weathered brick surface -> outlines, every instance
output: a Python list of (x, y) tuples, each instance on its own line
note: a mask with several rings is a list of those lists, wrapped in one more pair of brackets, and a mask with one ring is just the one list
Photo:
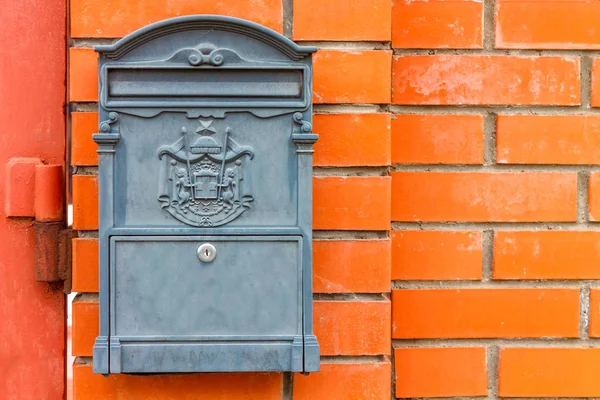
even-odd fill
[(351, 398), (356, 400), (389, 399), (391, 395), (391, 365), (388, 361), (380, 363), (344, 363), (340, 364), (323, 362), (319, 373), (315, 373), (305, 376), (298, 374), (294, 375), (293, 400), (309, 400), (322, 399), (343, 400)]
[(211, 14), (226, 15), (250, 20), (264, 25), (277, 31), (282, 31), (283, 27), (281, 1), (275, 0), (266, 0), (244, 1), (230, 0), (218, 1), (202, 0), (198, 1), (188, 0), (171, 1), (167, 0), (140, 0), (133, 2), (126, 0), (115, 0), (108, 2), (101, 0), (71, 0), (70, 5), (70, 32), (72, 37), (84, 37), (112, 38), (123, 36), (150, 23), (177, 16), (195, 14)]
[(494, 241), (494, 279), (527, 280), (552, 279), (600, 279), (600, 232), (588, 231), (496, 231)]
[(313, 291), (317, 293), (375, 293), (388, 292), (390, 288), (391, 249), (389, 240), (313, 240)]
[(73, 369), (73, 391), (74, 399), (81, 400), (117, 399), (122, 400), (155, 399), (210, 400), (280, 400), (282, 375), (278, 373), (231, 373), (151, 376), (119, 374), (111, 374), (108, 378), (92, 372), (92, 366), (75, 362)]
[(71, 115), (71, 166), (94, 166), (98, 165), (97, 146), (93, 139), (91, 135), (98, 132), (98, 114), (95, 112), (73, 112)]
[(390, 127), (390, 114), (384, 113), (374, 114), (316, 114), (313, 118), (313, 130), (319, 134), (319, 139), (314, 147), (314, 166), (384, 166), (390, 164), (391, 150)]
[(482, 24), (483, 6), (482, 2), (467, 0), (457, 0), (453, 1), (437, 0), (393, 0), (392, 46), (396, 48), (482, 48), (483, 33)]
[(597, 24), (600, 17), (600, 2), (587, 0), (571, 0), (567, 1), (555, 0), (532, 1), (524, 0), (496, 0), (496, 46), (500, 48), (523, 49), (600, 49), (600, 32), (597, 28)]
[(396, 221), (490, 221), (522, 222), (553, 221), (576, 221), (577, 177), (575, 173), (511, 173), (425, 172), (392, 172), (392, 219)]
[(75, 356), (92, 356), (92, 351), (95, 339), (99, 333), (99, 306), (98, 302), (74, 301), (72, 304), (72, 346), (71, 354)]
[(391, 311), (391, 303), (387, 301), (350, 302), (346, 301), (315, 301), (314, 306), (314, 313), (315, 335), (319, 336), (321, 355), (377, 355), (390, 353)]
[(72, 240), (72, 292), (98, 292), (98, 279), (99, 275), (98, 270), (99, 257), (98, 250), (98, 239), (90, 238), (77, 238)]
[(480, 280), (482, 276), (482, 234), (478, 231), (448, 231), (420, 230), (406, 231), (395, 230), (391, 232), (392, 242), (392, 280)]
[(600, 364), (600, 348), (502, 348), (499, 354), (499, 380), (498, 395), (504, 397), (564, 397), (568, 398), (585, 397), (600, 397), (600, 382), (597, 378), (596, 372)]
[(69, 69), (68, 73), (69, 83), (69, 100), (73, 102), (88, 102), (97, 101), (98, 97), (98, 86), (97, 69), (98, 67), (97, 54), (93, 49), (87, 48), (71, 48), (69, 51)]
[(73, 305), (73, 353), (80, 357), (74, 367), (74, 399), (180, 399), (184, 400), (223, 399), (365, 400), (399, 398), (600, 397), (597, 375), (600, 354), (593, 340), (600, 337), (600, 290), (594, 282), (600, 278), (600, 170), (600, 116), (600, 62), (595, 51), (600, 48), (600, 2), (593, 0), (456, 0), (282, 1), (274, 0), (238, 1), (131, 1), (71, 0), (69, 66), (67, 74), (71, 147), (68, 160), (75, 169), (71, 184), (74, 230), (88, 231), (73, 241), (73, 291), (91, 293), (98, 292), (97, 192), (96, 147), (90, 136), (99, 128), (97, 114), (92, 111), (98, 99), (97, 56), (90, 47), (117, 38), (151, 22), (178, 15), (215, 13), (244, 18), (267, 26), (299, 42), (311, 42), (321, 49), (314, 55), (314, 132), (321, 136), (315, 147), (313, 273), (315, 328), (324, 357), (320, 371), (309, 376), (281, 374), (207, 374), (104, 377), (92, 374), (90, 354), (98, 328), (98, 305), (93, 293), (78, 298)]
[(315, 177), (313, 181), (313, 228), (317, 230), (388, 230), (390, 226), (390, 213), (391, 179), (387, 177), (370, 177)]
[(392, 291), (392, 337), (399, 339), (434, 338), (517, 338), (554, 337), (577, 337), (579, 333), (579, 291), (574, 289), (561, 289), (512, 288), (508, 289), (426, 289), (396, 290)]
[(390, 102), (391, 92), (391, 64), (392, 56), (391, 51), (375, 50), (353, 51), (329, 50), (321, 50), (314, 55), (313, 100), (317, 104), (370, 103), (385, 104)]
[(293, 40), (361, 41), (389, 41), (391, 36), (391, 0), (373, 0), (365, 1), (331, 0), (324, 2), (313, 0), (294, 0), (293, 5)]
[(444, 55), (410, 55), (393, 57), (393, 90), (392, 103), (397, 104), (457, 105), (473, 104), (478, 105), (578, 105), (580, 101), (579, 59), (575, 57), (545, 56), (539, 57), (462, 55), (458, 56)]
[(94, 230), (98, 229), (98, 178), (94, 175), (74, 175), (72, 178), (72, 191), (73, 213), (73, 229), (80, 230)]
[(503, 164), (595, 164), (600, 163), (600, 116), (592, 115), (499, 115), (497, 121), (497, 162)]
[(411, 114), (397, 114), (391, 122), (392, 130), (392, 163), (397, 164), (482, 164), (484, 155), (483, 115)]
[(398, 348), (394, 349), (395, 365), (396, 389), (395, 395), (399, 398), (445, 397), (458, 396), (484, 396), (488, 394), (487, 383), (486, 349), (482, 347), (475, 347), (437, 348)]

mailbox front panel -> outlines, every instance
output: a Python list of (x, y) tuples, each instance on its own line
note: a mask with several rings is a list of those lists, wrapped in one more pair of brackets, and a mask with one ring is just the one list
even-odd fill
[(150, 25), (109, 46), (99, 46), (99, 132), (93, 139), (99, 144), (100, 240), (100, 333), (94, 347), (94, 370), (97, 374), (244, 371), (318, 371), (319, 349), (312, 325), (312, 147), (318, 136), (312, 133), (311, 77), (313, 48), (298, 46), (279, 34), (253, 23), (233, 18), (203, 15), (176, 18)]
[[(289, 339), (302, 334), (302, 326), (298, 323), (301, 312), (301, 237), (240, 236), (236, 237), (217, 236), (189, 237), (168, 236), (164, 237), (126, 236), (112, 238), (111, 271), (111, 291), (115, 293), (110, 333), (125, 341), (124, 337), (155, 336), (248, 336), (256, 340), (273, 335), (286, 335)], [(214, 245), (217, 257), (211, 262), (199, 261), (197, 250), (204, 242)]]

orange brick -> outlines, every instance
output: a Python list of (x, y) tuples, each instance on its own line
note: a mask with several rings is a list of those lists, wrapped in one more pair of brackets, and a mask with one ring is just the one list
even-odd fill
[(589, 215), (589, 219), (592, 221), (600, 221), (600, 173), (596, 172), (592, 172), (590, 175), (588, 185), (588, 193)]
[(598, 370), (600, 366), (600, 348), (506, 348), (500, 350), (499, 359), (499, 383), (498, 394), (502, 397), (565, 397), (569, 398), (582, 397), (600, 397), (600, 381), (598, 377)]
[(382, 240), (314, 240), (313, 245), (313, 291), (317, 293), (377, 293), (390, 291), (390, 270), (391, 266), (390, 239)]
[(448, 1), (444, 0), (393, 0), (392, 31), (392, 46), (399, 48), (482, 48), (482, 21), (483, 5), (481, 1), (463, 0)]
[(496, 47), (501, 48), (528, 49), (600, 49), (600, 30), (597, 29), (600, 18), (600, 2), (587, 0), (546, 0), (542, 1), (520, 0), (497, 0), (496, 5)]
[(73, 225), (71, 226), (76, 230), (94, 230), (98, 229), (98, 189), (97, 176), (93, 175), (73, 175), (72, 180)]
[(87, 364), (80, 364), (76, 362), (73, 366), (73, 388), (74, 400), (113, 400), (166, 399), (189, 400), (279, 400), (281, 396), (282, 375), (278, 373), (235, 373), (171, 375), (139, 375), (113, 374), (107, 377), (92, 372), (92, 366)]
[(314, 301), (314, 320), (315, 334), (319, 340), (321, 355), (378, 355), (390, 353), (391, 341), (390, 335), (391, 327), (390, 317), (391, 313), (391, 302), (387, 301)]
[(91, 136), (98, 131), (98, 114), (95, 112), (73, 112), (71, 115), (71, 165), (76, 166), (94, 166), (98, 165), (97, 146)]
[(313, 99), (314, 103), (367, 103), (386, 104), (390, 102), (391, 94), (391, 61), (392, 55), (391, 51), (372, 50), (356, 51), (321, 50), (314, 54)]
[(300, 374), (294, 374), (293, 395), (293, 400), (315, 400), (319, 399), (336, 400), (358, 400), (389, 399), (391, 395), (391, 365), (388, 361), (380, 363), (357, 363), (347, 364), (322, 362), (320, 372), (304, 376)]
[(97, 302), (77, 301), (73, 301), (72, 306), (72, 356), (92, 356), (92, 351), (95, 340), (99, 332), (99, 305)]
[(388, 230), (390, 226), (390, 211), (391, 179), (386, 176), (371, 176), (367, 177), (314, 177), (313, 182), (313, 227), (317, 230)]
[(593, 164), (600, 163), (600, 116), (568, 115), (561, 116), (549, 115), (499, 115), (497, 121), (497, 157), (498, 163), (530, 164)]
[(112, 38), (121, 37), (148, 24), (172, 17), (194, 14), (214, 14), (231, 16), (250, 20), (266, 26), (282, 33), (282, 3), (278, 0), (259, 0), (249, 1), (227, 0), (222, 1), (202, 0), (181, 0), (177, 1), (165, 0), (139, 0), (134, 2), (127, 0), (113, 0), (109, 2), (102, 0), (70, 0), (70, 32), (72, 37), (103, 37)]
[(590, 290), (590, 294), (589, 319), (589, 327), (588, 332), (590, 337), (600, 337), (600, 289), (594, 288)]
[(594, 58), (592, 70), (592, 82), (591, 105), (594, 107), (600, 107), (600, 62), (598, 58)]
[(538, 289), (532, 288), (520, 289), (433, 289), (399, 290), (392, 291), (392, 337), (398, 339), (425, 338), (517, 338), (540, 337), (579, 337), (579, 289)]
[(487, 377), (486, 350), (483, 346), (474, 348), (398, 348), (394, 349), (396, 383), (396, 398), (470, 396), (487, 396)]
[(85, 48), (69, 48), (69, 100), (73, 102), (93, 102), (98, 100), (98, 65), (97, 54), (93, 49)]
[(380, 114), (320, 114), (314, 115), (314, 123), (313, 130), (319, 134), (319, 139), (315, 145), (314, 166), (381, 166), (390, 164), (390, 114)]
[(495, 221), (515, 222), (566, 221), (576, 221), (576, 213), (577, 177), (575, 173), (486, 173), (404, 172), (392, 173), (392, 220), (397, 221), (474, 221), (478, 222)]
[(98, 239), (86, 238), (77, 238), (72, 240), (72, 292), (98, 292), (98, 281), (99, 277), (98, 272), (99, 268)]
[(494, 279), (513, 279), (517, 280), (536, 279), (600, 279), (600, 232), (586, 231), (525, 231), (521, 232), (497, 231), (495, 235), (494, 246)]
[(453, 105), (479, 105), (578, 105), (580, 101), (579, 59), (575, 57), (544, 56), (536, 57), (473, 55), (413, 55), (395, 57), (393, 64), (393, 104)]
[(392, 122), (392, 162), (402, 164), (482, 164), (484, 148), (483, 141), (483, 115), (440, 115), (404, 114), (396, 115)]
[(355, 0), (351, 1), (345, 0), (329, 0), (325, 2), (314, 0), (294, 0), (293, 5), (293, 40), (300, 40), (360, 41), (389, 41), (391, 37), (391, 0), (373, 0), (365, 1)]
[(464, 231), (460, 232), (446, 231), (391, 231), (392, 243), (392, 280), (399, 280), (480, 280), (482, 276), (482, 234), (478, 231)]

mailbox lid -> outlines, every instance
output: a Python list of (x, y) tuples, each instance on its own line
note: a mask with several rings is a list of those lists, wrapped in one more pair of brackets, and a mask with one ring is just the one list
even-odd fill
[[(117, 336), (122, 340), (151, 337), (168, 341), (187, 337), (201, 339), (205, 337), (243, 337), (269, 340), (287, 338), (302, 334), (302, 236), (113, 236), (110, 243), (111, 311), (111, 336)], [(217, 257), (211, 262), (201, 262), (196, 251), (204, 243), (215, 245)]]

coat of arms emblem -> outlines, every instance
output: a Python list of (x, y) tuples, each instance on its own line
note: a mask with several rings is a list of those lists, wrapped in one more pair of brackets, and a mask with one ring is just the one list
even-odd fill
[(200, 120), (200, 126), (196, 131), (200, 136), (191, 141), (185, 128), (181, 128), (181, 137), (172, 144), (161, 146), (158, 150), (158, 157), (161, 163), (158, 200), (163, 208), (180, 221), (193, 226), (210, 227), (226, 224), (236, 218), (249, 208), (253, 199), (250, 172), (248, 165), (254, 154), (252, 147), (238, 144), (232, 137), (232, 130), (228, 127), (219, 132), (213, 125), (213, 120)]

